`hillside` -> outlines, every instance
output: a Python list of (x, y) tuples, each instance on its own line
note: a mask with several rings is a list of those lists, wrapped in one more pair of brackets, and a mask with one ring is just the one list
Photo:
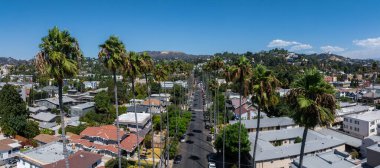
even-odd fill
[(11, 65), (15, 65), (26, 64), (30, 62), (32, 60), (20, 60), (9, 57), (0, 57), (0, 65), (10, 64)]

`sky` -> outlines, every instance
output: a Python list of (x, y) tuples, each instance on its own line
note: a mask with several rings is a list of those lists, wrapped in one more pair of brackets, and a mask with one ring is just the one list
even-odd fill
[(315, 53), (330, 52), (352, 58), (380, 58), (380, 1), (374, 0), (341, 0), (228, 0), (119, 0), (67, 0), (63, 1), (37, 0), (2, 0), (0, 4), (0, 57), (11, 57), (19, 59), (32, 59), (39, 50), (38, 46), (41, 42), (41, 38), (47, 35), (48, 30), (56, 26), (63, 30), (68, 30), (79, 42), (81, 49), (86, 57), (96, 57), (99, 50), (99, 44), (103, 43), (110, 35), (119, 36), (129, 51), (180, 51), (192, 54), (212, 54), (224, 51), (242, 53), (248, 51), (254, 52), (276, 48), (284, 48), (297, 53)]

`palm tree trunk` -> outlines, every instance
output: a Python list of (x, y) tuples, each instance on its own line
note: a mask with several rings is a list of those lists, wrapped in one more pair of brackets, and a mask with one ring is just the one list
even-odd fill
[[(162, 154), (163, 149), (162, 142), (161, 142), (163, 138), (162, 137), (162, 129), (163, 123), (162, 125), (163, 121), (162, 109), (162, 105), (159, 106), (160, 116), (160, 168), (162, 167), (162, 163), (163, 159), (162, 157), (163, 153)], [(161, 87), (160, 85), (159, 92), (159, 96), (160, 102), (162, 98), (161, 93)]]
[(303, 136), (301, 146), (300, 157), (299, 164), (299, 168), (302, 168), (303, 162), (303, 158), (304, 154), (305, 144), (307, 136), (308, 131), (308, 127), (305, 126), (303, 133)]
[(118, 104), (117, 89), (116, 76), (116, 71), (113, 71), (114, 88), (115, 105), (116, 115), (116, 121), (117, 131), (116, 129), (117, 137), (117, 141), (118, 157), (118, 167), (121, 168), (121, 158), (120, 141), (120, 132), (119, 134), (120, 129), (119, 125), (119, 121)]
[(217, 125), (216, 122), (217, 124), (217, 115), (216, 117), (217, 109), (217, 90), (215, 87), (215, 94), (214, 101), (215, 99), (214, 105), (214, 109), (215, 107), (214, 112), (214, 140), (216, 140), (216, 135), (217, 127), (216, 129)]
[(257, 120), (256, 133), (255, 137), (254, 148), (253, 152), (252, 159), (253, 168), (256, 168), (255, 159), (256, 152), (258, 139), (259, 132), (260, 128), (261, 112), (261, 107), (259, 104), (258, 109), (258, 115)]
[[(241, 91), (240, 95), (239, 96), (239, 106), (240, 104), (239, 109), (239, 125), (238, 140), (238, 168), (240, 168), (241, 158), (241, 117), (242, 113), (241, 115), (242, 107), (242, 97), (243, 91)], [(243, 88), (243, 86), (241, 86), (242, 88)], [(244, 90), (242, 89), (240, 89), (242, 90)]]
[[(223, 168), (225, 168), (225, 127), (223, 127)], [(223, 106), (225, 106), (224, 113), (224, 123), (222, 124), (226, 124), (227, 110), (227, 109), (226, 105)], [(225, 98), (227, 97), (226, 95), (226, 91), (225, 94)], [(223, 102), (225, 103), (225, 101)]]
[[(166, 124), (167, 133), (166, 137), (167, 135), (165, 142), (166, 151), (164, 152), (166, 152), (166, 156), (165, 161), (166, 166), (168, 166), (169, 160), (169, 151), (170, 147), (169, 140), (170, 133), (168, 132), (170, 131), (169, 128), (169, 114), (168, 116), (169, 111), (167, 109), (166, 114), (166, 119), (167, 117)], [(167, 92), (166, 88), (166, 84), (164, 80), (164, 85), (165, 93)]]
[(63, 81), (61, 80), (58, 81), (58, 85), (59, 105), (60, 110), (61, 126), (61, 136), (63, 143), (63, 151), (65, 162), (65, 164), (66, 168), (69, 168), (68, 152), (66, 144), (67, 144), (65, 133), (65, 127), (64, 116), (62, 92), (63, 86)]
[[(135, 101), (133, 102), (134, 108), (135, 117), (136, 131), (137, 144), (138, 158), (138, 167), (141, 167), (140, 158), (140, 150), (139, 135), (139, 131), (138, 122), (136, 108), (136, 103)], [(134, 101), (136, 99), (135, 96), (135, 88), (134, 84), (135, 82), (133, 78), (132, 79), (132, 89)]]
[[(147, 74), (145, 74), (145, 78), (147, 86), (148, 92), (149, 108), (150, 117), (151, 123), (152, 139), (152, 147), (153, 155), (152, 153), (153, 163), (153, 167), (155, 167), (155, 155), (154, 148), (155, 150), (154, 145), (154, 137), (153, 122), (153, 115), (151, 109), (151, 93), (150, 86), (148, 80)], [(161, 106), (161, 103), (160, 104)]]

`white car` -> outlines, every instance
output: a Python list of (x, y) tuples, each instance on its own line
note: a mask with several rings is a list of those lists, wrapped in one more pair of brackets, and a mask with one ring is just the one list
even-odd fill
[(216, 168), (216, 164), (213, 162), (209, 162), (208, 165), (209, 168)]

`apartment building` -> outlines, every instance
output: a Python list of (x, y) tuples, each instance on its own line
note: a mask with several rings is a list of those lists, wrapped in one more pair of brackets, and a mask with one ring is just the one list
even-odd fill
[(345, 116), (343, 122), (343, 130), (349, 134), (356, 137), (363, 139), (366, 137), (374, 135), (378, 134), (377, 133), (377, 124), (380, 123), (380, 111), (371, 111), (363, 113)]

